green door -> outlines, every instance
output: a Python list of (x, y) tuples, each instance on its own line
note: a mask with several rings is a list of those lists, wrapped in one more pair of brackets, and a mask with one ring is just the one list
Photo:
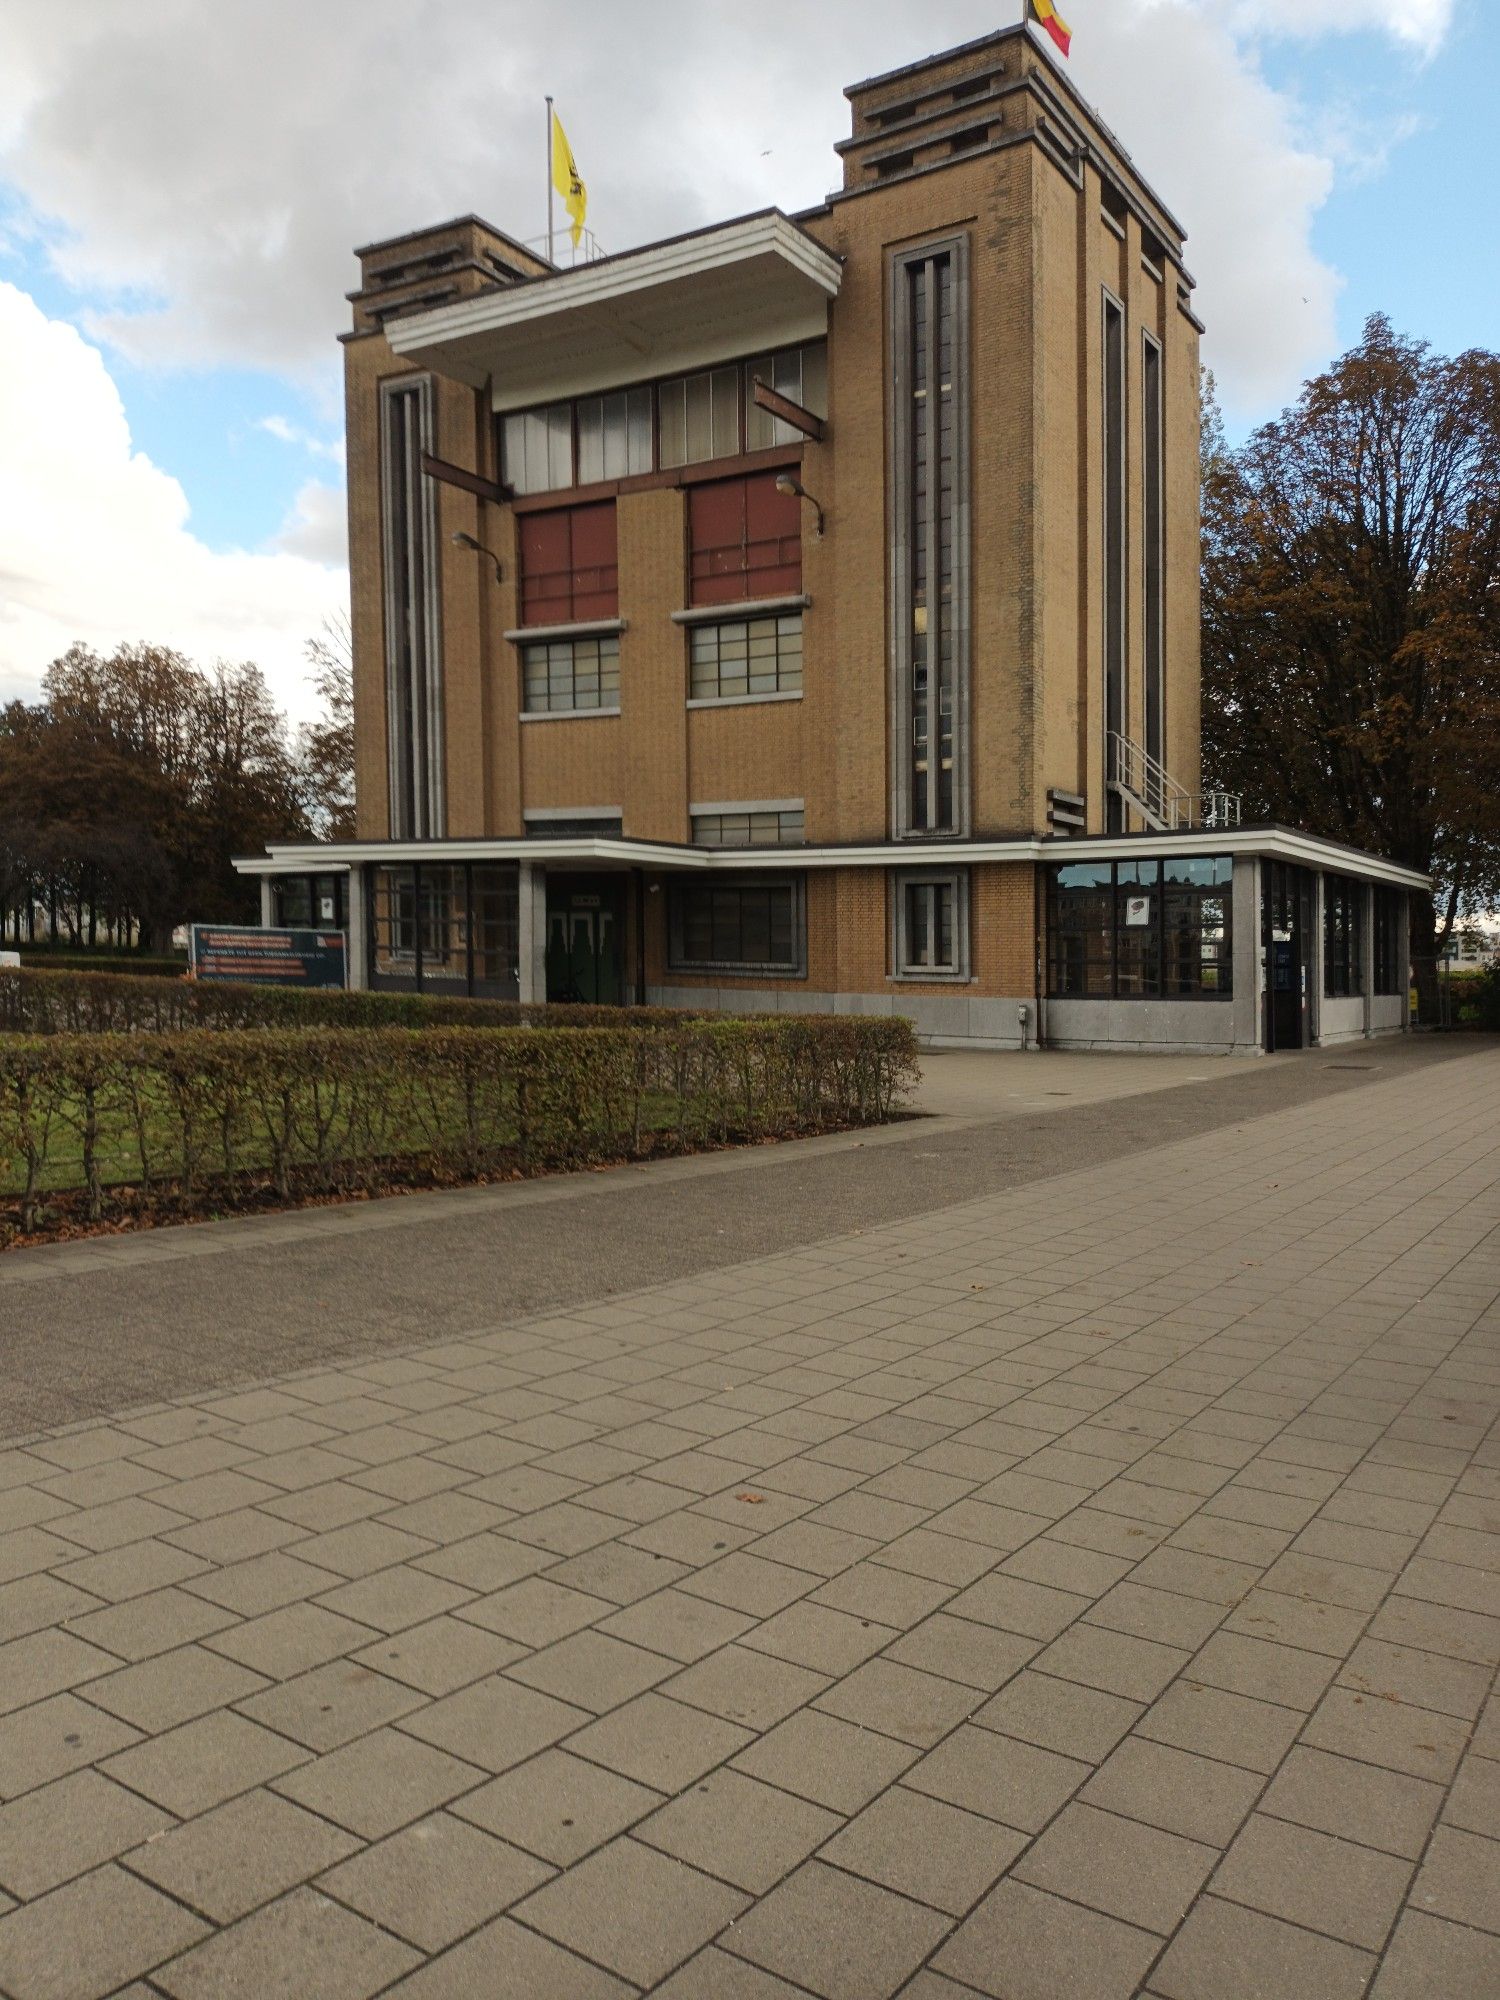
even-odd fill
[(617, 1005), (621, 1003), (622, 986), (620, 927), (614, 884), (597, 889), (573, 888), (550, 883), (546, 959), (547, 1000), (556, 1004)]

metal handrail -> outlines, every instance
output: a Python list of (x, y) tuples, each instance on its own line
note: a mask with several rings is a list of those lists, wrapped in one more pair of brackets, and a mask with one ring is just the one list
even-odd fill
[(1111, 785), (1125, 795), (1157, 830), (1172, 831), (1240, 825), (1241, 803), (1239, 796), (1220, 791), (1190, 793), (1169, 775), (1164, 766), (1140, 744), (1119, 731), (1108, 731)]

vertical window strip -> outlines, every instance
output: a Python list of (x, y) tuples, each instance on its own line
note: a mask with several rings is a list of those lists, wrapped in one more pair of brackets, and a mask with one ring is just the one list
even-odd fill
[[(1113, 737), (1126, 735), (1128, 722), (1125, 676), (1125, 442), (1124, 315), (1120, 303), (1106, 292), (1103, 302), (1104, 657), (1105, 673), (1105, 723), (1111, 735), (1106, 767), (1111, 779), (1119, 775), (1113, 759)], [(1123, 824), (1122, 801), (1111, 791), (1109, 798), (1110, 831), (1119, 831)]]
[(434, 555), (436, 513), (434, 496), (421, 468), (422, 451), (429, 448), (432, 431), (432, 388), (430, 378), (396, 378), (381, 386), (382, 543), (384, 560), (389, 802), (392, 838), (423, 837), (442, 832), (443, 796), (439, 628)]
[(896, 554), (892, 569), (896, 599), (896, 735), (905, 763), (896, 776), (895, 821), (900, 833), (960, 831), (966, 817), (964, 784), (967, 656), (966, 465), (964, 456), (965, 334), (965, 243), (961, 238), (896, 260), (893, 311)]
[(1142, 396), (1144, 432), (1143, 473), (1143, 593), (1145, 664), (1145, 748), (1162, 765), (1166, 760), (1166, 704), (1164, 634), (1164, 462), (1163, 353), (1159, 342), (1149, 334), (1143, 334)]

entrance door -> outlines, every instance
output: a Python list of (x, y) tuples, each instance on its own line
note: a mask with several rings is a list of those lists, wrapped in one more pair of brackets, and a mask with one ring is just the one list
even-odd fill
[(605, 889), (575, 888), (565, 883), (548, 881), (547, 998), (552, 1003), (615, 1005), (621, 1000), (621, 978), (619, 926), (614, 884)]
[(1312, 962), (1313, 880), (1309, 871), (1284, 863), (1268, 861), (1265, 865), (1262, 920), (1266, 987), (1265, 1010), (1265, 1046), (1268, 1051), (1301, 1048), (1309, 1044), (1309, 986)]

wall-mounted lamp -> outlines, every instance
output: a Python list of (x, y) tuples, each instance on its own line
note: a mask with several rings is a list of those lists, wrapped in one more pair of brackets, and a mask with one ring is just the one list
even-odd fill
[(449, 538), (454, 545), (466, 548), (482, 556), (494, 565), (496, 584), (503, 582), (503, 572), (499, 558), (472, 535), (464, 531), (455, 531)]
[(777, 475), (775, 485), (777, 492), (787, 497), (794, 496), (801, 498), (814, 508), (816, 516), (816, 534), (821, 539), (824, 532), (824, 511), (820, 503), (808, 493), (798, 477), (789, 471)]

